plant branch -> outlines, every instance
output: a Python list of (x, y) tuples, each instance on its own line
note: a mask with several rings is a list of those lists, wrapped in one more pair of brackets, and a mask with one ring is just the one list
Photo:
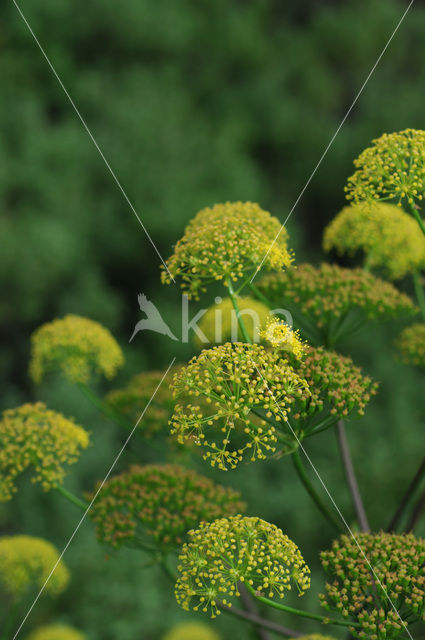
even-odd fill
[(302, 463), (298, 449), (296, 451), (292, 453), (292, 458), (295, 468), (302, 483), (319, 510), (333, 527), (337, 529), (341, 533), (342, 528), (338, 522), (330, 512), (323, 502), (319, 495), (314, 488)]
[(337, 438), (345, 475), (359, 526), (362, 532), (369, 532), (370, 528), (357, 480), (351, 456), (344, 422), (341, 418), (337, 423), (336, 428)]
[(61, 485), (55, 485), (55, 489), (70, 502), (82, 510), (86, 511), (89, 505), (71, 492)]
[(409, 485), (403, 496), (399, 505), (393, 517), (386, 530), (389, 532), (394, 531), (398, 525), (409, 503), (425, 475), (425, 456), (421, 462), (419, 467), (415, 475)]
[(417, 300), (419, 306), (424, 320), (425, 320), (425, 296), (421, 281), (421, 275), (419, 271), (415, 271), (413, 274), (413, 279), (415, 292)]
[(412, 532), (416, 526), (425, 507), (425, 490), (416, 503), (413, 509), (411, 517), (408, 523), (406, 528), (406, 532)]
[(229, 291), (229, 295), (231, 299), (232, 304), (237, 317), (238, 323), (245, 341), (250, 344), (252, 343), (243, 320), (241, 316), (237, 301), (237, 297), (234, 291), (232, 282), (230, 276), (227, 279), (227, 284)]
[(295, 638), (303, 636), (304, 634), (286, 627), (280, 625), (272, 621), (267, 620), (255, 614), (222, 604), (223, 603), (218, 603), (217, 605), (220, 610), (228, 614), (232, 615), (252, 624), (259, 626), (272, 632), (287, 638)]
[[(256, 606), (254, 602), (244, 584), (242, 582), (238, 583), (238, 588), (243, 606), (246, 611), (251, 614), (258, 615), (258, 611)], [(270, 640), (270, 636), (267, 631), (260, 626), (259, 625), (256, 629), (259, 640)]]

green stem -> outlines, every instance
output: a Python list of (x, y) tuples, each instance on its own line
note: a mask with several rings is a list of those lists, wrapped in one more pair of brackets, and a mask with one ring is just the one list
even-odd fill
[(267, 306), (271, 308), (273, 306), (271, 303), (262, 293), (254, 284), (250, 283), (248, 285), (251, 290), (259, 300), (265, 304)]
[(0, 635), (0, 640), (9, 640), (12, 636), (12, 630), (15, 623), (18, 610), (18, 604), (15, 600), (11, 605), (8, 610), (8, 615), (6, 619)]
[(425, 235), (425, 224), (418, 210), (412, 204), (410, 207), (413, 214), (423, 234)]
[(258, 595), (256, 591), (250, 586), (246, 585), (248, 589), (254, 596), (257, 600), (273, 608), (306, 618), (318, 621), (324, 624), (331, 624), (344, 627), (360, 627), (360, 624), (346, 621), (335, 620), (325, 616), (323, 616), (298, 609), (276, 602), (266, 597)]
[(295, 468), (302, 483), (319, 510), (333, 527), (335, 527), (341, 533), (342, 528), (338, 522), (329, 511), (314, 488), (310, 480), (302, 463), (298, 449), (292, 454), (292, 458)]
[(413, 279), (415, 292), (416, 296), (422, 315), (425, 321), (425, 296), (423, 288), (421, 282), (421, 275), (419, 271), (415, 271), (413, 274)]
[(55, 485), (55, 489), (70, 502), (81, 509), (81, 510), (86, 511), (89, 506), (89, 504), (79, 498), (72, 493), (60, 485)]
[(238, 323), (242, 333), (244, 339), (246, 343), (253, 344), (250, 338), (242, 318), (240, 312), (237, 301), (237, 297), (234, 291), (231, 279), (229, 276), (227, 279), (227, 284), (229, 291), (229, 295), (231, 299), (233, 307), (235, 311), (237, 317)]
[(121, 426), (130, 431), (131, 427), (123, 417), (105, 402), (89, 387), (85, 384), (81, 383), (78, 383), (78, 386), (83, 393), (92, 403), (95, 407), (101, 411), (104, 415), (112, 420)]

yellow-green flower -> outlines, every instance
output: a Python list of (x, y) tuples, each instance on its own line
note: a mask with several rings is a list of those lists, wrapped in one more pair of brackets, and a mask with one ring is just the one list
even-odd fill
[[(335, 640), (335, 638), (327, 635), (317, 634), (309, 634), (304, 636), (298, 637), (298, 639), (296, 640)], [(294, 640), (296, 639), (292, 639), (290, 640)]]
[[(306, 381), (297, 374), (287, 360), (279, 354), (265, 349), (261, 344), (227, 343), (204, 351), (194, 358), (174, 376), (172, 387), (176, 396), (181, 401), (175, 407), (171, 422), (172, 432), (180, 442), (191, 441), (205, 449), (204, 459), (221, 469), (233, 468), (246, 457), (252, 461), (263, 459), (275, 451), (277, 439), (277, 426), (291, 410), (296, 400), (305, 407), (310, 395)], [(273, 418), (273, 425), (262, 418), (262, 411), (265, 418)]]
[(301, 359), (305, 352), (305, 345), (301, 339), (298, 330), (294, 330), (287, 324), (278, 318), (276, 317), (271, 317), (264, 328), (260, 332), (260, 336), (273, 347), (279, 351), (285, 351), (293, 354), (296, 359)]
[(357, 171), (349, 178), (346, 188), (347, 198), (356, 202), (367, 200), (390, 200), (400, 203), (405, 200), (412, 205), (418, 201), (422, 201), (425, 190), (425, 131), (410, 129), (383, 135), (372, 141), (372, 146), (365, 149), (354, 162)]
[(330, 578), (330, 582), (326, 586), (326, 595), (320, 595), (324, 608), (335, 610), (345, 618), (360, 624), (360, 628), (349, 628), (353, 636), (362, 640), (388, 640), (406, 636), (405, 625), (424, 619), (425, 609), (425, 541), (410, 534), (381, 533), (359, 533), (354, 537), (345, 534), (333, 542), (331, 549), (321, 554), (323, 568)]
[(425, 266), (425, 237), (420, 232), (414, 219), (398, 207), (393, 205), (381, 203), (360, 203), (344, 208), (325, 229), (323, 243), (325, 251), (336, 249), (339, 254), (347, 254), (351, 255), (360, 250), (364, 253), (367, 267), (381, 269), (389, 279), (398, 279), (420, 268)]
[(38, 384), (49, 371), (59, 369), (65, 377), (71, 381), (86, 384), (94, 377), (102, 375), (109, 379), (114, 377), (117, 371), (124, 364), (124, 358), (121, 349), (111, 333), (99, 323), (84, 317), (73, 315), (68, 315), (61, 319), (57, 319), (38, 328), (31, 337), (31, 347), (30, 376)]
[(399, 338), (397, 344), (400, 351), (405, 362), (419, 367), (425, 369), (425, 323), (417, 323), (404, 329)]
[(273, 217), (253, 202), (228, 202), (203, 209), (192, 219), (186, 228), (184, 235), (177, 243), (173, 255), (166, 261), (169, 272), (162, 270), (162, 282), (171, 283), (171, 277), (180, 278), (182, 287), (189, 297), (198, 297), (199, 293), (205, 291), (207, 285), (213, 282), (223, 280), (226, 285), (226, 279), (237, 280), (247, 273), (253, 273), (264, 259), (264, 268), (280, 270), (290, 265), (293, 259), (287, 245), (288, 235), (277, 218)]
[(203, 623), (191, 622), (186, 623), (181, 623), (173, 627), (163, 638), (163, 640), (221, 640), (221, 637), (209, 626)]
[(388, 282), (378, 278), (361, 268), (350, 269), (324, 263), (317, 267), (306, 263), (281, 273), (267, 274), (256, 283), (257, 287), (273, 306), (286, 307), (292, 311), (299, 310), (301, 323), (306, 317), (315, 328), (320, 337), (331, 338), (335, 335), (344, 336), (344, 327), (348, 334), (351, 322), (347, 317), (351, 313), (357, 316), (353, 320), (358, 326), (359, 316), (365, 320), (414, 314), (418, 311), (411, 299)]
[(133, 467), (107, 481), (91, 510), (90, 515), (95, 523), (99, 540), (115, 547), (144, 545), (149, 539), (154, 541), (156, 546), (166, 549), (181, 544), (187, 531), (196, 526), (202, 521), (209, 521), (225, 515), (233, 515), (245, 510), (245, 505), (241, 500), (240, 493), (216, 484), (209, 479), (191, 470), (187, 470), (175, 465), (148, 465)]
[(61, 414), (48, 409), (43, 403), (27, 404), (4, 411), (0, 423), (0, 502), (10, 500), (16, 489), (14, 485), (16, 477), (29, 467), (34, 472), (33, 481), (41, 483), (44, 490), (48, 490), (63, 481), (65, 474), (65, 466), (76, 462), (82, 450), (89, 445), (89, 437), (86, 431), (71, 420), (66, 418)]
[[(223, 300), (209, 308), (198, 323), (199, 328), (210, 343), (220, 343), (231, 341), (243, 340), (238, 322), (238, 319), (230, 298), (224, 298)], [(250, 297), (238, 297), (237, 302), (241, 317), (244, 323), (251, 341), (258, 342), (259, 334), (259, 327), (264, 325), (270, 316), (270, 311), (268, 307), (262, 303)], [(195, 341), (198, 346), (202, 346), (203, 343), (197, 335)]]
[(61, 624), (53, 624), (51, 625), (47, 625), (40, 627), (31, 633), (27, 638), (27, 640), (86, 640), (87, 636), (81, 632), (69, 626)]
[(12, 598), (18, 598), (39, 589), (45, 585), (45, 591), (53, 596), (60, 594), (67, 586), (69, 579), (69, 572), (62, 560), (60, 560), (51, 576), (49, 576), (59, 559), (58, 550), (49, 542), (40, 538), (23, 535), (0, 537), (0, 588)]
[(283, 598), (294, 586), (301, 596), (310, 586), (310, 572), (296, 544), (289, 539), (278, 527), (258, 518), (238, 516), (219, 519), (211, 523), (201, 523), (198, 529), (189, 532), (190, 541), (184, 545), (179, 558), (179, 574), (175, 589), (177, 602), (186, 610), (194, 610), (211, 611), (211, 616), (215, 617), (219, 613), (218, 604), (222, 603), (231, 606), (233, 596), (239, 597), (238, 582), (244, 582), (255, 590), (271, 598)]

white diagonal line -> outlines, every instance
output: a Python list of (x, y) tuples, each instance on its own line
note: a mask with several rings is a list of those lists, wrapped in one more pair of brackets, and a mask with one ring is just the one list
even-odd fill
[(80, 112), (63, 83), (46, 53), (17, 3), (16, 0), (12, 0), (16, 8), (45, 59), (50, 68), (65, 94), (86, 131), (118, 187), (131, 210), (137, 219), (139, 223), (173, 282), (176, 283), (165, 262), (142, 221), (116, 175), (98, 144)]
[(356, 104), (368, 82), (373, 74), (401, 25), (415, 0), (411, 0), (392, 33), (376, 61), (359, 90), (351, 105), (344, 116), (328, 144), (325, 149), (307, 181), (298, 196), (288, 214), (284, 222), (258, 267), (251, 278), (251, 283), (261, 269), (263, 264), (280, 235), (285, 226), (309, 185), (334, 142), (345, 122)]
[(168, 367), (138, 419), (108, 471), (94, 495), (68, 541), (62, 551), (58, 559), (46, 579), (14, 635), (12, 640), (16, 639), (21, 630), (43, 592), (46, 586), (70, 545), (83, 522), (88, 514), (96, 499), (105, 484), (134, 433), (157, 392), (175, 361), (176, 358), (174, 357)]
[(407, 623), (403, 620), (401, 616), (376, 573), (359, 543), (327, 487), (295, 431), (289, 422), (285, 414), (280, 408), (280, 406), (266, 381), (257, 367), (255, 367), (259, 375), (263, 381), (282, 417), (289, 427), (299, 447), (302, 451), (326, 493), (337, 513), (350, 535), (353, 539), (361, 554), (365, 560), (376, 582), (381, 588), (392, 608), (400, 620), (403, 627), (411, 640), (413, 640), (413, 637), (407, 627)]

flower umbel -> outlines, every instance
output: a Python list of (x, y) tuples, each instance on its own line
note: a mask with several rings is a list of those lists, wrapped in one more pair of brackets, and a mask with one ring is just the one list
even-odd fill
[(71, 381), (86, 384), (94, 377), (102, 375), (109, 379), (115, 376), (116, 372), (124, 364), (124, 359), (121, 349), (110, 332), (97, 322), (86, 318), (74, 315), (68, 315), (63, 318), (55, 320), (38, 328), (31, 337), (31, 349), (30, 376), (37, 383), (41, 382), (46, 373), (52, 370), (59, 369), (65, 377)]
[[(266, 350), (262, 345), (239, 343), (228, 343), (203, 351), (173, 377), (172, 387), (177, 398), (184, 399), (181, 404), (177, 404), (171, 421), (172, 431), (181, 443), (192, 438), (196, 445), (207, 449), (203, 457), (224, 471), (229, 467), (233, 469), (247, 456), (252, 461), (264, 458), (275, 451), (278, 425), (291, 409), (291, 405), (297, 400), (305, 407), (310, 394), (305, 380), (296, 373), (288, 362), (278, 354)], [(266, 422), (258, 412), (264, 412), (265, 417), (273, 418), (275, 425)]]
[(50, 577), (51, 571), (58, 561), (59, 557), (57, 549), (49, 542), (43, 539), (24, 535), (17, 536), (5, 537), (0, 538), (0, 586), (11, 598), (20, 598), (32, 590), (38, 589), (45, 585), (45, 591), (53, 596), (60, 594), (65, 588), (69, 580), (69, 572), (61, 559)]
[(405, 199), (410, 204), (422, 201), (425, 190), (425, 131), (412, 129), (383, 135), (372, 142), (372, 146), (365, 149), (354, 162), (357, 171), (349, 178), (346, 188), (347, 198), (356, 202), (367, 200), (390, 200), (400, 203)]
[(398, 340), (397, 344), (403, 359), (408, 364), (412, 364), (425, 370), (425, 323), (418, 323), (405, 328), (402, 332)]
[(104, 486), (90, 513), (96, 525), (98, 540), (118, 548), (124, 545), (133, 546), (150, 540), (163, 550), (181, 544), (187, 531), (198, 525), (200, 521), (208, 521), (227, 515), (233, 515), (245, 510), (245, 504), (241, 501), (239, 493), (216, 484), (209, 479), (194, 472), (175, 465), (148, 465), (146, 466), (135, 466), (109, 480)]
[(425, 618), (425, 541), (410, 534), (391, 534), (382, 532), (377, 534), (357, 533), (355, 539), (345, 534), (334, 542), (331, 549), (321, 554), (323, 568), (333, 581), (326, 585), (326, 595), (321, 596), (322, 604), (328, 609), (335, 609), (346, 619), (351, 619), (360, 624), (360, 628), (350, 628), (351, 634), (360, 639), (387, 640), (405, 636), (404, 625)]
[(305, 346), (300, 337), (298, 330), (294, 330), (286, 323), (276, 317), (271, 317), (267, 323), (265, 328), (260, 331), (260, 336), (273, 347), (279, 351), (288, 352), (294, 355), (295, 358), (300, 359), (304, 354), (305, 350)]
[[(181, 279), (181, 286), (189, 296), (197, 298), (200, 292), (205, 291), (208, 284), (215, 281), (228, 279), (236, 280), (242, 277), (246, 271), (253, 272), (265, 257), (264, 268), (280, 270), (290, 265), (293, 259), (287, 245), (288, 237), (286, 229), (282, 227), (279, 220), (260, 208), (257, 204), (249, 202), (228, 202), (203, 209), (192, 219), (186, 228), (184, 235), (175, 246), (174, 254), (167, 260), (167, 266), (172, 277)], [(162, 272), (162, 281), (170, 284), (171, 278), (165, 268)]]
[(72, 464), (76, 462), (82, 450), (89, 445), (89, 437), (86, 431), (71, 420), (66, 418), (61, 414), (48, 409), (43, 403), (23, 405), (14, 409), (4, 410), (0, 423), (0, 502), (10, 500), (15, 490), (14, 481), (18, 475), (28, 468), (32, 468), (34, 472), (33, 482), (40, 482), (45, 490), (49, 490), (57, 484), (61, 484), (65, 475), (64, 465)]
[(189, 532), (190, 541), (184, 545), (179, 558), (179, 575), (175, 589), (177, 602), (185, 609), (210, 611), (213, 618), (219, 613), (218, 604), (222, 603), (231, 606), (231, 597), (239, 597), (238, 582), (245, 583), (255, 590), (272, 598), (276, 597), (281, 598), (295, 586), (301, 596), (310, 586), (310, 572), (296, 544), (289, 539), (278, 527), (258, 518), (238, 516), (219, 519), (211, 523), (202, 523), (198, 529)]
[(35, 630), (27, 638), (27, 640), (86, 640), (86, 635), (79, 631), (69, 626), (61, 624), (54, 624), (50, 625), (46, 625)]
[(425, 238), (418, 230), (417, 224), (413, 218), (398, 207), (393, 205), (381, 203), (360, 203), (344, 208), (325, 229), (323, 243), (325, 251), (336, 249), (339, 254), (346, 254), (352, 255), (359, 250), (364, 252), (367, 267), (381, 269), (389, 279), (399, 279), (425, 265)]

